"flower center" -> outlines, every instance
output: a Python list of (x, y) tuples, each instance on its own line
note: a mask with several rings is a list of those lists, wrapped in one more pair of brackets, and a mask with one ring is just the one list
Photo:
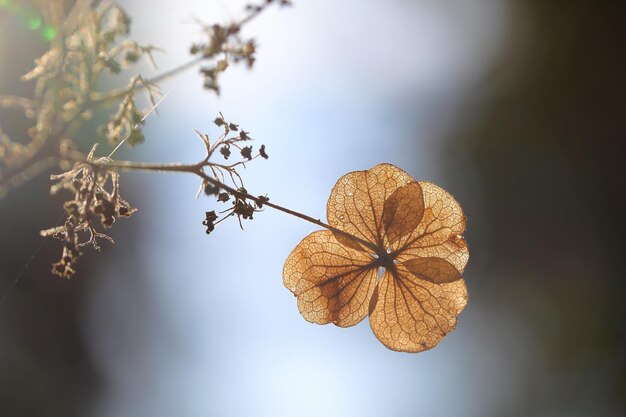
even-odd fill
[(375, 256), (378, 261), (379, 267), (387, 269), (393, 268), (395, 263), (395, 258), (396, 254), (392, 252), (390, 248), (379, 248)]

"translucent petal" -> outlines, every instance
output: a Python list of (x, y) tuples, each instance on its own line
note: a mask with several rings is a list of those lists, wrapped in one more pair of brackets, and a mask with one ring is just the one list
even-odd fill
[(422, 189), (418, 182), (413, 181), (404, 186), (398, 188), (385, 200), (382, 215), (382, 224), (386, 238), (385, 247), (392, 246), (401, 238), (414, 231), (421, 221), (424, 213), (424, 202)]
[(397, 189), (415, 181), (405, 172), (391, 164), (380, 164), (366, 171), (357, 171), (346, 174), (338, 180), (332, 191), (327, 204), (327, 211), (328, 221), (330, 225), (381, 247), (384, 243), (383, 209), (386, 201)]
[(395, 246), (399, 252), (398, 261), (404, 261), (418, 257), (436, 257), (444, 259), (453, 264), (462, 274), (469, 257), (469, 251), (466, 243), (462, 236), (466, 226), (466, 219), (460, 206), (453, 196), (433, 183), (427, 182), (420, 182), (424, 200), (424, 212), (420, 223), (413, 232), (402, 238)]
[(417, 352), (430, 349), (437, 345), (444, 336), (455, 328), (457, 315), (462, 311), (467, 302), (467, 292), (464, 281), (460, 279), (450, 283), (438, 284), (419, 279), (409, 272), (401, 265), (397, 265), (397, 269), (385, 272), (370, 305), (370, 325), (377, 338), (387, 347), (393, 350), (408, 352)]
[(306, 320), (320, 324), (333, 323), (342, 327), (354, 326), (367, 315), (369, 302), (377, 282), (377, 266), (373, 263), (374, 259), (366, 253), (342, 245), (330, 231), (317, 231), (305, 237), (290, 254), (283, 269), (283, 284), (298, 298), (298, 308)]

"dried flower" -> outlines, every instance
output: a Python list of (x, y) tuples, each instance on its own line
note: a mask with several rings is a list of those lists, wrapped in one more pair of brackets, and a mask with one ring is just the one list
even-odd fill
[[(283, 272), (284, 285), (298, 298), (298, 308), (306, 320), (320, 324), (333, 323), (342, 327), (354, 326), (369, 314), (371, 328), (378, 339), (390, 349), (409, 352), (417, 352), (432, 348), (448, 333), (455, 328), (456, 317), (467, 304), (467, 291), (461, 275), (469, 257), (467, 246), (462, 237), (466, 222), (461, 208), (451, 195), (432, 183), (416, 181), (403, 171), (391, 164), (380, 164), (366, 171), (352, 172), (340, 178), (332, 191), (327, 205), (328, 223), (338, 231), (315, 231), (299, 243), (286, 260)], [(383, 270), (382, 279), (378, 279), (379, 269)]]
[[(74, 197), (63, 204), (67, 216), (66, 220), (62, 226), (40, 231), (41, 236), (52, 236), (64, 243), (63, 253), (59, 262), (53, 264), (52, 273), (69, 279), (75, 272), (77, 261), (82, 253), (80, 248), (89, 245), (93, 246), (96, 250), (100, 249), (98, 239), (103, 239), (113, 243), (113, 239), (106, 234), (98, 231), (99, 225), (104, 228), (110, 228), (118, 217), (128, 217), (136, 211), (119, 194), (119, 177), (114, 171), (87, 163), (79, 163), (69, 171), (59, 175), (53, 175), (51, 179), (57, 181), (51, 188), (51, 193), (54, 194), (62, 190), (69, 190)], [(85, 234), (86, 238), (80, 239), (80, 234)], [(92, 150), (90, 158), (94, 155)], [(98, 162), (106, 162), (102, 159)]]

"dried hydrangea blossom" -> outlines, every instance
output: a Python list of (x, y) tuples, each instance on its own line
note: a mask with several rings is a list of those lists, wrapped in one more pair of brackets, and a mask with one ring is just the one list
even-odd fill
[(456, 318), (467, 304), (467, 291), (461, 275), (470, 255), (462, 235), (466, 222), (461, 207), (449, 193), (432, 183), (416, 181), (403, 171), (391, 164), (380, 164), (366, 171), (352, 172), (340, 178), (331, 193), (327, 207), (328, 222), (331, 230), (313, 232), (299, 243), (286, 260), (283, 272), (284, 285), (297, 297), (298, 308), (306, 320), (320, 324), (333, 323), (342, 327), (354, 326), (369, 314), (371, 328), (378, 339), (391, 350), (417, 352), (432, 348), (448, 333), (455, 328)]

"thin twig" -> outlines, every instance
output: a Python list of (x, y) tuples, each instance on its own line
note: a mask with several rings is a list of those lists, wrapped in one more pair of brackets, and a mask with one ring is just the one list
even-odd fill
[(248, 199), (253, 201), (260, 205), (267, 206), (274, 209), (299, 218), (349, 238), (370, 249), (378, 251), (375, 245), (361, 238), (325, 223), (320, 220), (304, 214), (273, 203), (245, 192), (240, 189), (236, 189), (215, 178), (208, 175), (204, 172), (204, 168), (212, 164), (204, 160), (196, 164), (165, 164), (143, 163), (128, 161), (116, 161), (105, 158), (93, 161), (85, 160), (79, 157), (72, 162), (81, 162), (109, 169), (117, 169), (137, 171), (170, 172), (187, 173), (196, 175), (205, 181), (213, 185), (230, 193), (235, 197)]
[[(179, 66), (172, 69), (147, 80), (146, 82), (133, 87), (138, 92), (143, 90), (149, 85), (157, 84), (175, 76), (199, 64), (205, 57), (197, 57)], [(90, 99), (92, 103), (97, 103), (104, 102), (121, 98), (129, 92), (129, 87), (125, 87), (107, 92), (91, 92)]]

